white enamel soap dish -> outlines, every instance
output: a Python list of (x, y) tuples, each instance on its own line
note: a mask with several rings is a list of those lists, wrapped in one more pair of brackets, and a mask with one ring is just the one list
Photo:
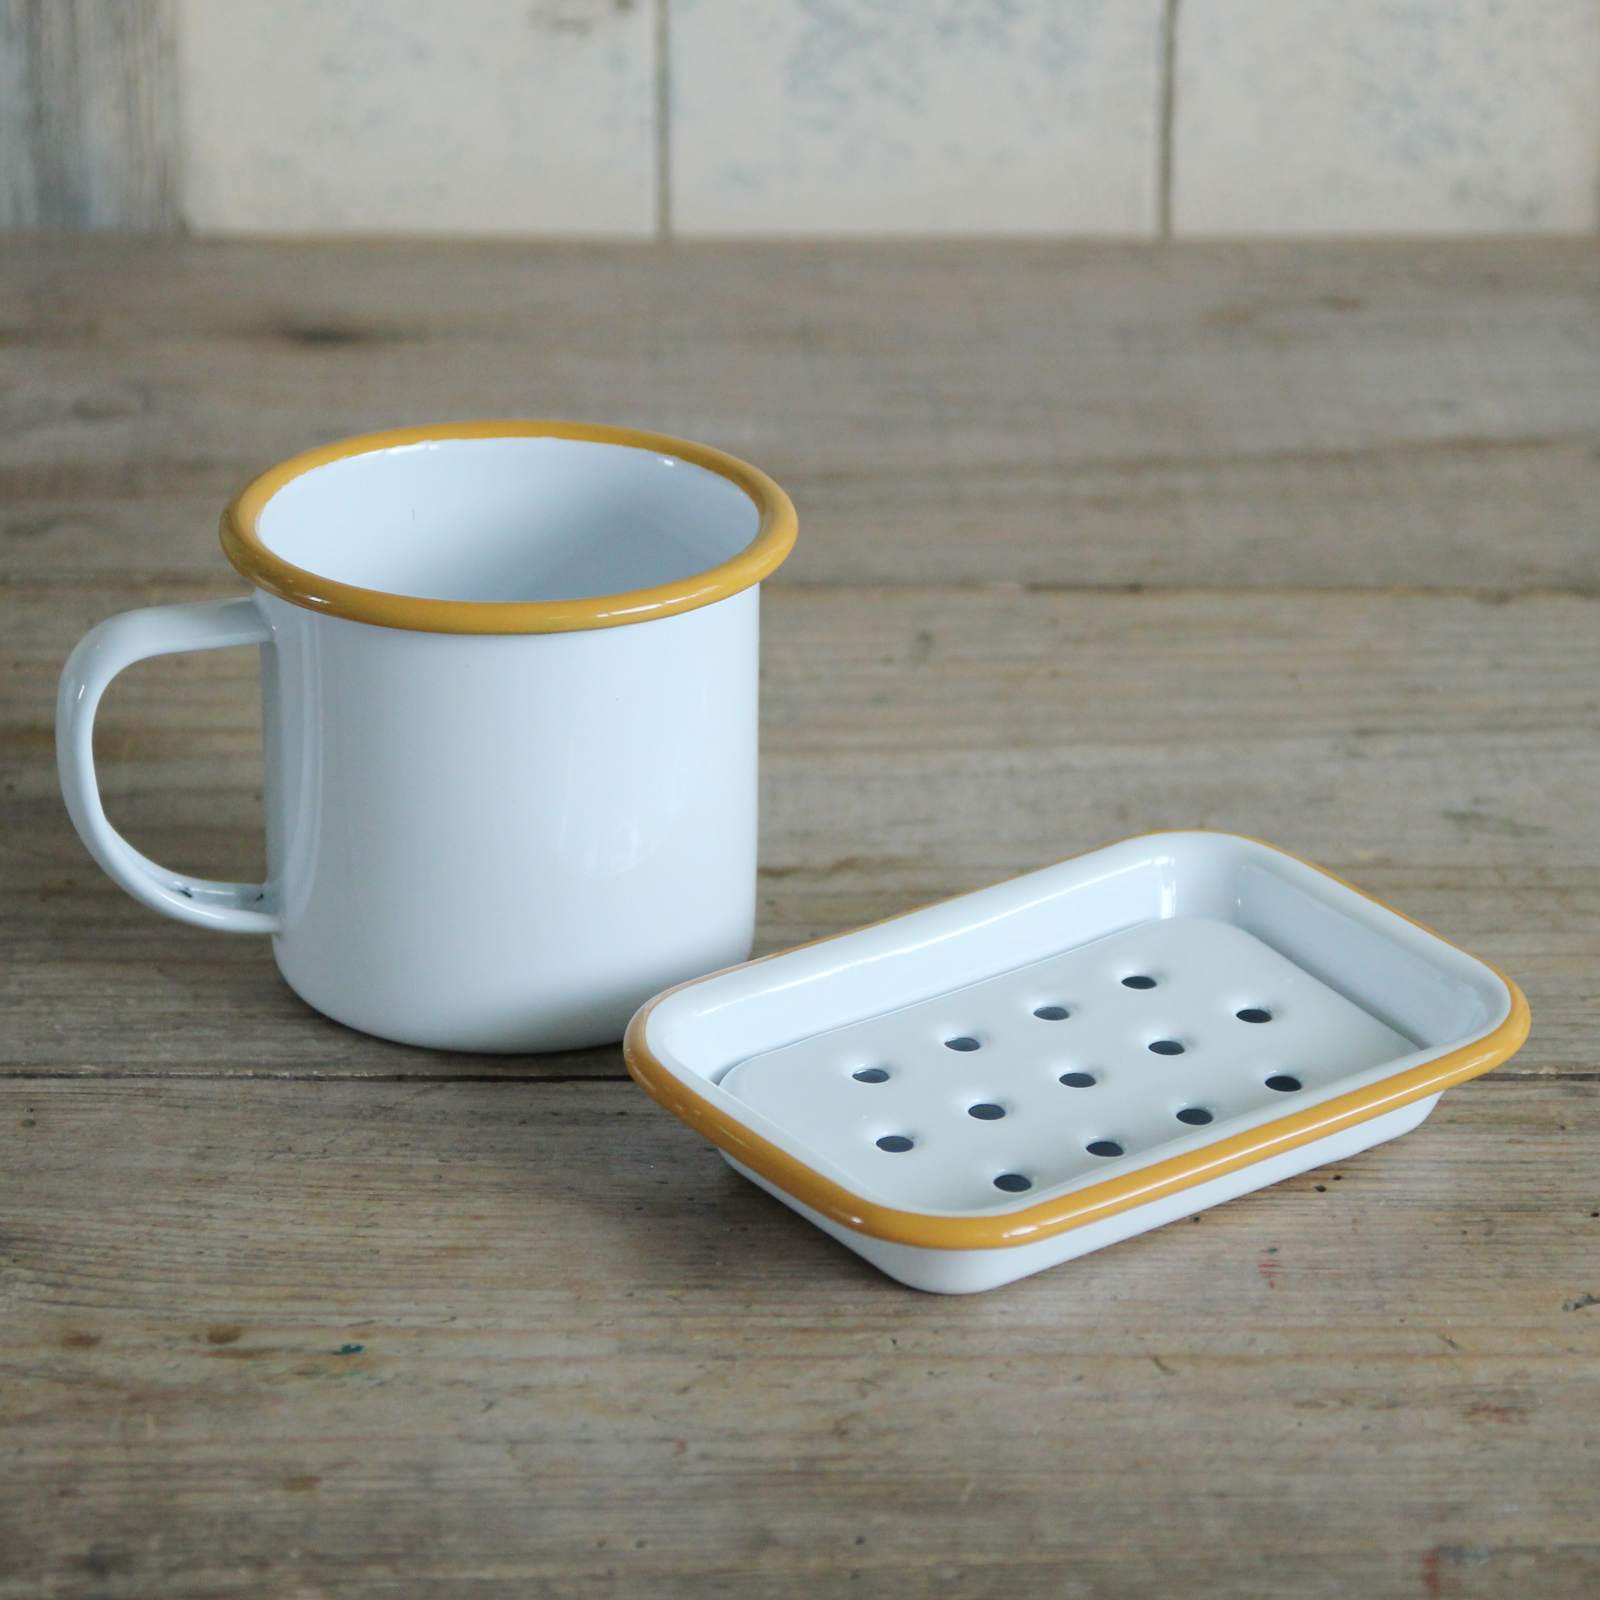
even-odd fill
[(1256, 841), (1219, 833), (1185, 832), (1142, 836), (953, 900), (687, 983), (649, 1002), (632, 1021), (625, 1048), (630, 1071), (647, 1091), (718, 1146), (733, 1167), (895, 1278), (921, 1289), (965, 1293), (996, 1286), (1400, 1135), (1424, 1120), (1442, 1090), (1508, 1059), (1528, 1033), (1528, 1006), (1515, 985), (1490, 967), (1328, 873)]

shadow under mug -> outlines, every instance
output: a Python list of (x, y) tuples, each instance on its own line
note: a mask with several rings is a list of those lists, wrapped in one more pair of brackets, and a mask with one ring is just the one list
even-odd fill
[[(180, 920), (223, 931), (269, 933), (282, 976), (311, 1005), (339, 1021), (386, 1038), (437, 1048), (521, 1053), (616, 1041), (636, 1006), (664, 987), (747, 957), (755, 910), (759, 584), (791, 551), (797, 524), (788, 496), (761, 471), (709, 447), (630, 429), (515, 420), (424, 427), (361, 436), (297, 456), (253, 481), (223, 514), (223, 550), (255, 590), (248, 599), (142, 609), (105, 620), (75, 648), (63, 672), (56, 720), (60, 782), (73, 823), (96, 862), (135, 898)], [(268, 880), (262, 885), (198, 880), (150, 862), (110, 827), (97, 789), (91, 740), (97, 702), (116, 672), (148, 656), (250, 643), (262, 646)]]

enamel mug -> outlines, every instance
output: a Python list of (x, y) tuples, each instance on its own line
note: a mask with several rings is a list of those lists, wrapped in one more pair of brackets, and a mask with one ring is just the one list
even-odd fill
[[(748, 956), (755, 906), (759, 583), (788, 556), (797, 526), (788, 496), (761, 471), (709, 447), (629, 429), (516, 420), (414, 428), (359, 437), (297, 456), (253, 481), (223, 513), (222, 548), (254, 590), (247, 599), (158, 607), (110, 617), (78, 644), (64, 670), (56, 720), (60, 780), (73, 823), (96, 862), (133, 897), (180, 920), (218, 931), (269, 934), (282, 977), (306, 1001), (335, 1020), (393, 1040), (455, 1050), (518, 1052), (580, 1047), (619, 1039), (634, 1008), (660, 989)], [(261, 647), (268, 879), (261, 885), (200, 880), (149, 861), (109, 826), (97, 788), (92, 749), (95, 708), (112, 676), (144, 657), (240, 645)]]

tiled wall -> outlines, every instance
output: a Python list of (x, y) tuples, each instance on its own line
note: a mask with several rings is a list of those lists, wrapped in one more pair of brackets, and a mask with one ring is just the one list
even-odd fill
[(177, 0), (186, 220), (199, 230), (294, 232), (351, 230), (629, 234), (651, 232), (655, 220), (657, 81), (656, 28), (645, 0), (248, 0)]
[(1114, 235), (1284, 233), (1583, 232), (1600, 221), (1600, 0), (0, 0), (35, 15), (35, 32), (63, 35), (63, 15), (150, 13), (142, 38), (169, 41), (170, 93), (122, 91), (127, 103), (168, 106), (170, 224), (205, 231), (285, 232), (376, 231), (598, 235), (993, 233)]
[(670, 194), (673, 224), (685, 233), (1145, 233), (1157, 220), (1163, 22), (1161, 0), (774, 0), (673, 0), (668, 38)]
[(1182, 0), (1174, 82), (1172, 215), (1175, 229), (1185, 233), (1583, 231), (1595, 228), (1600, 194), (1600, 0)]

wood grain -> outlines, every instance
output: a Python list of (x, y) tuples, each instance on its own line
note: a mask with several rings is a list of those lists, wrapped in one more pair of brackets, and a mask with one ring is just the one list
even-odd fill
[(174, 36), (170, 0), (0, 0), (0, 228), (132, 229), (164, 232), (178, 227), (178, 133)]
[(1269, 1597), (1583, 1596), (1600, 1580), (1600, 1337), (1596, 1085), (1500, 1082), (1493, 1076), (1451, 1095), (1416, 1135), (993, 1294), (956, 1301), (902, 1291), (727, 1171), (711, 1152), (627, 1085), (187, 1083), (0, 1084), (0, 1212), (7, 1220), (5, 1383), (0, 1384), (0, 1595), (574, 1594), (1166, 1595), (1187, 1592)]
[[(1600, 970), (1600, 782), (1599, 262), (1566, 246), (542, 248), (27, 241), (0, 258), (0, 1600), (404, 1595), (1145, 1597), (1586, 1598), (1600, 1588), (1597, 974)], [(762, 948), (844, 928), (1146, 828), (1202, 824), (1261, 835), (1323, 862), (1508, 968), (1531, 993), (1535, 1034), (1516, 1061), (1446, 1099), (1415, 1136), (988, 1296), (953, 1302), (901, 1291), (742, 1182), (624, 1080), (616, 1051), (493, 1061), (390, 1047), (317, 1019), (279, 984), (263, 943), (177, 927), (126, 900), (83, 855), (55, 794), (49, 722), (56, 671), (74, 639), (114, 609), (236, 592), (214, 543), (217, 507), (253, 467), (323, 437), (412, 418), (500, 412), (610, 416), (710, 438), (760, 461), (797, 493), (802, 550), (764, 597)], [(99, 747), (112, 817), (157, 858), (230, 878), (260, 867), (257, 693), (248, 652), (145, 663), (107, 697)]]
[(0, 280), (0, 540), (22, 548), (32, 577), (60, 584), (110, 570), (158, 584), (224, 575), (214, 553), (217, 509), (250, 473), (301, 447), (392, 423), (464, 416), (567, 415), (643, 424), (720, 444), (769, 468), (798, 500), (803, 541), (780, 582), (1011, 582), (1076, 587), (1600, 589), (1592, 506), (1600, 496), (1600, 255), (1588, 243), (1353, 246), (848, 245), (623, 247), (339, 243), (258, 245), (112, 239), (87, 252), (64, 240), (7, 243)]
[[(1591, 1071), (1593, 976), (1600, 967), (1600, 862), (1592, 808), (1600, 714), (1600, 599), (1544, 595), (1494, 602), (1452, 595), (1147, 593), (1143, 595), (780, 586), (765, 598), (761, 949), (779, 948), (992, 881), (1127, 834), (1171, 826), (1212, 826), (1267, 838), (1320, 860), (1515, 972), (1530, 990), (1539, 1029), (1518, 1070)], [(49, 761), (52, 679), (73, 636), (121, 602), (115, 590), (83, 587), (13, 605), (11, 696), (0, 725), (18, 828), (0, 864), (13, 913), (0, 928), (1, 1070), (544, 1075), (621, 1074), (615, 1052), (472, 1062), (383, 1044), (322, 1022), (280, 985), (265, 941), (209, 935), (150, 915), (99, 874), (67, 826)], [(245, 878), (261, 870), (258, 724), (253, 653), (182, 657), (140, 666), (111, 692), (99, 741), (110, 812), (142, 850), (186, 870)]]

